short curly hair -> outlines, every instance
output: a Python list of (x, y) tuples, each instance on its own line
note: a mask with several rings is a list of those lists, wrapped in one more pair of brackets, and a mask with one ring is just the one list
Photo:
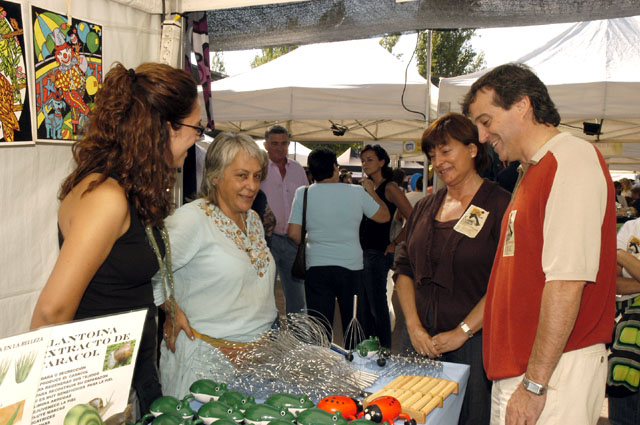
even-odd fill
[(251, 137), (245, 134), (239, 134), (231, 132), (223, 132), (218, 134), (208, 148), (205, 157), (204, 167), (200, 195), (214, 205), (218, 205), (217, 192), (213, 179), (222, 177), (226, 168), (232, 163), (239, 152), (245, 152), (251, 157), (256, 158), (260, 163), (262, 175), (261, 182), (266, 178), (268, 167), (268, 156), (266, 152), (262, 151)]
[(462, 107), (463, 112), (466, 116), (470, 116), (470, 106), (476, 100), (477, 92), (488, 87), (494, 91), (493, 100), (494, 104), (506, 110), (510, 109), (512, 105), (525, 96), (529, 97), (536, 122), (543, 124), (549, 124), (557, 127), (560, 122), (560, 116), (549, 94), (546, 86), (528, 66), (520, 63), (509, 63), (497, 67), (482, 76), (473, 84), (463, 100)]

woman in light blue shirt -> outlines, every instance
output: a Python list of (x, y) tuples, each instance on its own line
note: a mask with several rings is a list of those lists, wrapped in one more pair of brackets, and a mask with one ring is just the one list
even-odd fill
[[(363, 187), (339, 182), (339, 171), (335, 152), (324, 148), (319, 148), (312, 151), (308, 158), (309, 169), (316, 183), (308, 187), (307, 198), (306, 225), (307, 236), (306, 243), (306, 267), (305, 290), (309, 314), (326, 319), (327, 330), (331, 336), (331, 324), (334, 314), (335, 299), (338, 299), (344, 332), (353, 314), (353, 297), (360, 281), (363, 267), (363, 255), (359, 240), (359, 228), (363, 215), (377, 222), (389, 221), (389, 211), (375, 192), (371, 181), (367, 181)], [(289, 221), (288, 232), (289, 237), (299, 244), (301, 239), (303, 202), (305, 187), (301, 187), (296, 192)]]
[(275, 264), (265, 241), (263, 228), (257, 213), (250, 209), (264, 177), (268, 159), (250, 137), (241, 134), (219, 133), (207, 151), (200, 198), (178, 209), (165, 222), (170, 238), (174, 279), (174, 294), (166, 287), (160, 274), (153, 278), (155, 303), (167, 309), (167, 304), (175, 303), (175, 327), (171, 327), (171, 319), (164, 329), (165, 338), (161, 346), (160, 361), (160, 376), (164, 395), (181, 398), (188, 393), (192, 382), (204, 376), (213, 380), (225, 382), (234, 377), (235, 370), (231, 360), (241, 345), (259, 339), (272, 325), (278, 316), (274, 296)]

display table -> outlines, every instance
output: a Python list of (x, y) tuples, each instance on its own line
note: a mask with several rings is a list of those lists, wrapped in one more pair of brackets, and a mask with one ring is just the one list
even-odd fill
[[(450, 394), (444, 401), (442, 408), (435, 408), (427, 415), (425, 424), (430, 425), (457, 425), (470, 371), (470, 366), (463, 364), (441, 362), (443, 366), (442, 372), (436, 377), (447, 380), (458, 382), (458, 394)], [(354, 363), (357, 367), (365, 371), (374, 373), (380, 375), (382, 369), (372, 360), (367, 361), (355, 355)], [(372, 386), (365, 388), (366, 392), (373, 393), (381, 389), (395, 378), (396, 376), (380, 376)], [(190, 404), (193, 409), (197, 411), (203, 404), (195, 400), (191, 400)], [(398, 375), (406, 374), (409, 375), (416, 375), (415, 366), (412, 369), (405, 372), (400, 368)], [(256, 397), (256, 403), (263, 403), (265, 398)], [(392, 360), (387, 360), (387, 368), (393, 366)], [(428, 376), (426, 368), (423, 376)]]
[[(452, 394), (444, 400), (443, 408), (437, 408), (427, 415), (426, 422), (427, 425), (457, 425), (470, 372), (470, 366), (463, 364), (443, 362), (443, 372), (437, 377), (458, 382), (459, 386), (458, 394)], [(366, 388), (367, 391), (372, 393), (379, 390), (396, 377), (381, 377), (370, 387)], [(380, 369), (376, 366), (372, 367), (365, 367), (363, 364), (363, 369), (378, 374)]]

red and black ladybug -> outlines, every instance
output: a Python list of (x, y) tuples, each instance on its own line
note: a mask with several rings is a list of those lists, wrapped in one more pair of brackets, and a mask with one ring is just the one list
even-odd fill
[(369, 403), (360, 416), (370, 421), (378, 423), (386, 422), (393, 424), (396, 419), (405, 419), (404, 425), (416, 425), (416, 421), (402, 411), (400, 403), (395, 397), (389, 396), (382, 396), (376, 398)]
[(319, 401), (317, 407), (331, 413), (338, 411), (342, 414), (342, 416), (348, 420), (356, 419), (363, 411), (363, 407), (360, 401), (350, 397), (342, 395), (330, 395)]

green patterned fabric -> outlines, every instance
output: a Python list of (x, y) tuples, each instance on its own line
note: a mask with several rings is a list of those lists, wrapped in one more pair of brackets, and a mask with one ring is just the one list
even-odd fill
[(607, 391), (609, 395), (616, 396), (624, 396), (638, 391), (640, 380), (640, 295), (634, 298), (617, 304), (618, 311), (622, 316), (615, 328), (614, 340), (611, 348), (612, 352), (609, 358), (609, 367), (607, 383)]

